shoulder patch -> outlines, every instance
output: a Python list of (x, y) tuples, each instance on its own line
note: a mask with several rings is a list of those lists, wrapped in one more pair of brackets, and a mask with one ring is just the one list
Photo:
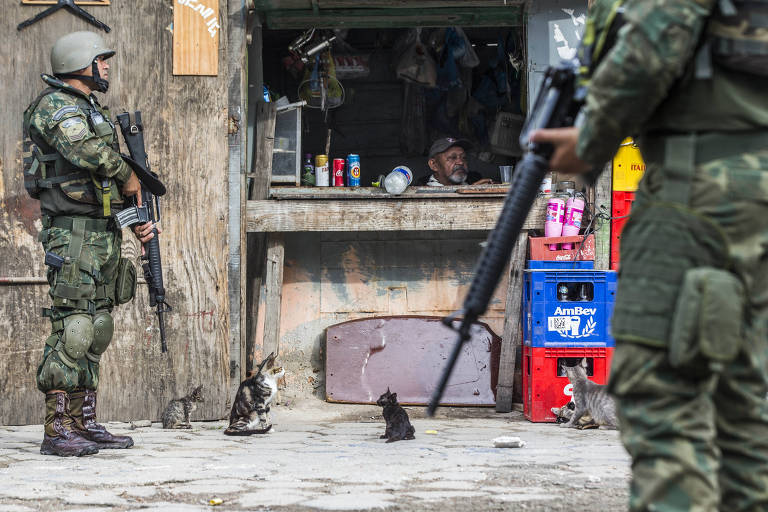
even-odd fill
[(88, 127), (84, 119), (77, 117), (71, 117), (61, 122), (59, 126), (62, 133), (69, 142), (75, 142), (83, 139), (88, 131)]
[(55, 121), (59, 121), (63, 117), (68, 114), (75, 113), (79, 111), (79, 107), (75, 105), (68, 105), (70, 106), (65, 106), (56, 111), (51, 118)]

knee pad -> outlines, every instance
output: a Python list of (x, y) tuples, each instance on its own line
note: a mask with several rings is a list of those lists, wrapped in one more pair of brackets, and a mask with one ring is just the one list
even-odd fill
[(62, 361), (66, 364), (71, 367), (75, 366), (77, 360), (81, 359), (92, 344), (94, 329), (93, 323), (90, 316), (85, 314), (74, 314), (63, 319), (63, 330), (60, 344), (57, 350)]
[(102, 311), (96, 313), (93, 318), (93, 339), (89, 349), (86, 354), (86, 357), (93, 362), (98, 363), (102, 353), (106, 350), (110, 343), (113, 335), (114, 325), (113, 319), (109, 312)]

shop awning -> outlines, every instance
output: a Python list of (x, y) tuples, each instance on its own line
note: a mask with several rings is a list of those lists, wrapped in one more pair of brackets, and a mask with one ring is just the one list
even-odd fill
[(336, 28), (382, 28), (448, 26), (454, 25), (463, 27), (480, 26), (519, 26), (523, 24), (523, 14), (524, 0), (254, 0), (255, 8), (260, 14), (265, 28), (274, 29)]

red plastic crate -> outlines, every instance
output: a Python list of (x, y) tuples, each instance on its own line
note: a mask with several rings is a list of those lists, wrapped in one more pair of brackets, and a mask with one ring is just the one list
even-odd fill
[[(594, 235), (590, 234), (586, 238), (582, 235), (554, 237), (529, 237), (530, 260), (545, 261), (593, 261), (595, 258), (595, 250)], [(573, 243), (573, 249), (569, 250), (550, 250), (549, 244), (561, 244), (564, 243)]]
[(610, 249), (611, 255), (610, 270), (618, 270), (620, 257), (620, 243), (621, 233), (625, 224), (628, 219), (626, 216), (630, 213), (632, 204), (635, 198), (635, 192), (615, 191), (612, 195), (612, 217), (614, 217), (611, 221), (611, 242)]
[(588, 358), (588, 378), (599, 384), (605, 384), (608, 379), (614, 348), (610, 347), (591, 348), (583, 347), (553, 348), (544, 348), (524, 346), (523, 351), (522, 382), (523, 390), (524, 414), (526, 418), (533, 422), (554, 422), (556, 418), (550, 408), (555, 407), (561, 407), (570, 401), (572, 394), (571, 385), (566, 375), (558, 376), (558, 361), (566, 357), (569, 365), (577, 364), (581, 358)]

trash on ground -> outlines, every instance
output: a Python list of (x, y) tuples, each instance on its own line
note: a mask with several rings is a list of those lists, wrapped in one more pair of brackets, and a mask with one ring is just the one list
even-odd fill
[(525, 442), (518, 437), (508, 436), (503, 436), (493, 439), (494, 447), (499, 448), (520, 448), (525, 446)]

